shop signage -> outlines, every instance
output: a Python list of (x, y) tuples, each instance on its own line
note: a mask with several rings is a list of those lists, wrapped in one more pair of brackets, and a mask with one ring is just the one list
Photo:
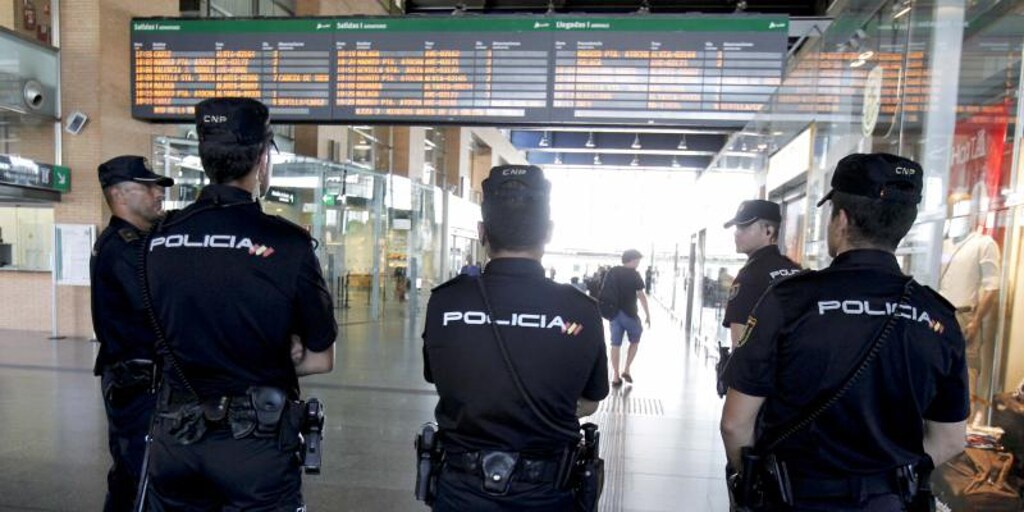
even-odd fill
[(293, 192), (278, 188), (270, 187), (266, 195), (266, 199), (268, 200), (290, 205), (295, 204), (296, 200), (295, 194)]
[[(1005, 105), (998, 111), (976, 115), (957, 122), (952, 148), (949, 193), (971, 194), (978, 183), (984, 183), (985, 193), (990, 200), (994, 200), (1001, 195), (1001, 187), (1009, 181), (1003, 178), (1003, 164), (1006, 134), (1009, 120), (1009, 108)], [(990, 204), (990, 208), (998, 206)]]
[(71, 176), (70, 169), (66, 167), (36, 162), (28, 159), (12, 155), (0, 155), (0, 184), (57, 191), (63, 193), (69, 192), (71, 185)]

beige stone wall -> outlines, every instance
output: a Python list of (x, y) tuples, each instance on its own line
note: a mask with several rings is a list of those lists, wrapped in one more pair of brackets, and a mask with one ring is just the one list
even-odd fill
[[(89, 122), (78, 136), (63, 134), (63, 164), (72, 169), (72, 190), (53, 208), (56, 223), (93, 224), (99, 230), (105, 225), (107, 214), (96, 175), (97, 164), (111, 157), (123, 154), (152, 155), (152, 136), (171, 132), (170, 127), (133, 121), (130, 114), (129, 53), (129, 25), (131, 16), (176, 16), (178, 7), (177, 0), (149, 0), (142, 2), (127, 0), (65, 0), (60, 3), (61, 11), (62, 113), (80, 110), (89, 116)], [(48, 331), (50, 327), (50, 273), (0, 273), (0, 303), (17, 307), (0, 308), (0, 329), (6, 328)], [(61, 335), (88, 336), (92, 334), (88, 287), (62, 287), (58, 295), (58, 320)], [(53, 158), (39, 156), (40, 160), (50, 162)]]

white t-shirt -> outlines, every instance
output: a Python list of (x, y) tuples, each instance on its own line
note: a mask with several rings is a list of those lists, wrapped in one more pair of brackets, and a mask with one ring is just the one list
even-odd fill
[(972, 232), (957, 244), (950, 239), (944, 240), (939, 287), (939, 292), (957, 308), (977, 306), (980, 290), (997, 290), (1000, 286), (1000, 253), (997, 244), (990, 236)]

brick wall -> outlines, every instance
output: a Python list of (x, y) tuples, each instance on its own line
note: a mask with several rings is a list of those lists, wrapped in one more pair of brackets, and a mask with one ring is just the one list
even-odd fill
[[(60, 4), (61, 11), (62, 113), (80, 110), (90, 117), (89, 122), (80, 135), (63, 135), (63, 164), (72, 169), (72, 190), (53, 208), (56, 223), (93, 224), (100, 230), (105, 224), (108, 215), (96, 176), (96, 168), (101, 161), (122, 154), (152, 155), (152, 136), (170, 133), (173, 128), (134, 121), (130, 117), (129, 52), (129, 26), (131, 16), (177, 16), (178, 1), (172, 0), (150, 0), (143, 2), (124, 0), (63, 0)], [(0, 273), (0, 304), (11, 305), (0, 309), (0, 328), (24, 329), (46, 331), (50, 329), (50, 273)], [(60, 287), (58, 297), (60, 335), (89, 336), (92, 332), (88, 287)], [(52, 157), (39, 159), (52, 162)]]

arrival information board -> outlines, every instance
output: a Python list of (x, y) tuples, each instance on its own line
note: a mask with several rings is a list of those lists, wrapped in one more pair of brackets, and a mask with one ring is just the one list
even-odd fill
[(627, 17), (490, 17), (426, 18), (317, 18), (204, 20), (181, 19), (136, 19), (132, 21), (132, 78), (133, 116), (144, 120), (190, 122), (194, 104), (208, 97), (241, 96), (259, 99), (270, 107), (274, 122), (347, 123), (428, 123), (544, 125), (557, 124), (619, 125), (674, 124), (744, 124), (767, 100), (781, 82), (788, 32), (786, 17), (633, 16)]

